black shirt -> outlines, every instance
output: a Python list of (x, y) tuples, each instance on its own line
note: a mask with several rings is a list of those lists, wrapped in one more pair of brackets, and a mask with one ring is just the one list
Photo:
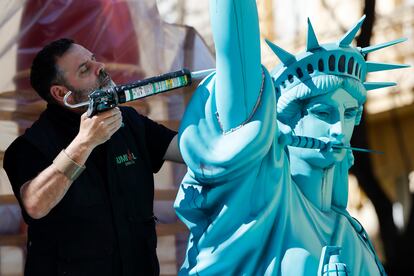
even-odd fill
[[(29, 226), (28, 256), (26, 266), (26, 275), (48, 274), (57, 276), (61, 271), (65, 275), (87, 275), (93, 270), (95, 274), (102, 269), (99, 275), (118, 275), (117, 266), (118, 256), (123, 268), (124, 275), (133, 275), (158, 274), (158, 262), (155, 255), (156, 239), (154, 222), (152, 218), (153, 194), (153, 173), (157, 172), (163, 163), (163, 157), (169, 144), (176, 133), (139, 114), (131, 108), (121, 108), (125, 125), (112, 136), (110, 140), (94, 149), (85, 164), (87, 168), (78, 179), (73, 183), (64, 197), (44, 218), (34, 220), (23, 210), (24, 219)], [(80, 115), (54, 105), (50, 105), (36, 123), (22, 136), (16, 139), (5, 153), (4, 167), (9, 177), (15, 195), (20, 200), (20, 189), (23, 184), (37, 176), (41, 171), (48, 167), (61, 149), (66, 148), (79, 131)], [(40, 270), (39, 266), (50, 266), (50, 271)], [(39, 260), (45, 263), (38, 264)]]

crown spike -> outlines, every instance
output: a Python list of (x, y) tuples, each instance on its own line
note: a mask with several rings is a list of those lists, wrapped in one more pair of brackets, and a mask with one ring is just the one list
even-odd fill
[(401, 38), (394, 40), (376, 45), (371, 46), (367, 47), (361, 49), (361, 53), (364, 55), (371, 52), (387, 47), (397, 44), (398, 44), (407, 40), (407, 38)]
[(349, 46), (354, 38), (355, 38), (356, 34), (359, 30), (361, 28), (362, 24), (366, 17), (364, 14), (359, 21), (341, 38), (338, 44), (340, 45), (338, 46)]
[(368, 91), (383, 88), (388, 87), (395, 86), (398, 84), (394, 82), (364, 82), (363, 84), (365, 88)]
[(289, 53), (267, 39), (265, 39), (266, 42), (273, 52), (275, 53), (285, 66), (289, 65), (292, 62), (296, 60), (295, 56)]
[(319, 44), (313, 28), (311, 22), (309, 18), (308, 19), (308, 26), (307, 43), (307, 51), (315, 50), (316, 49), (320, 47), (320, 45)]
[(404, 68), (410, 67), (409, 65), (399, 64), (378, 63), (376, 63), (378, 62), (366, 62), (367, 68), (367, 72), (372, 72), (390, 70)]

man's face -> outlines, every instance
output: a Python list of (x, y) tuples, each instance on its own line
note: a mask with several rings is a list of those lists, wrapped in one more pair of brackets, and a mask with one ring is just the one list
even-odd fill
[[(304, 115), (299, 121), (294, 130), (295, 135), (306, 136), (320, 139), (324, 141), (330, 141), (338, 144), (349, 145), (355, 124), (355, 119), (358, 112), (358, 102), (348, 92), (341, 88), (337, 88), (334, 92), (312, 98), (307, 103), (303, 109)], [(290, 147), (289, 150), (291, 154), (306, 161), (313, 166), (321, 168), (326, 168), (333, 165), (335, 162), (339, 162), (343, 160), (346, 154), (346, 150), (342, 149), (334, 149), (324, 152), (312, 149), (301, 149)]]
[(111, 79), (104, 69), (104, 64), (95, 60), (95, 56), (91, 52), (80, 45), (74, 43), (65, 54), (57, 60), (57, 65), (64, 82), (62, 85), (72, 92), (74, 102), (77, 103), (89, 100), (88, 99), (88, 95), (94, 90), (100, 88), (108, 88), (113, 84)]

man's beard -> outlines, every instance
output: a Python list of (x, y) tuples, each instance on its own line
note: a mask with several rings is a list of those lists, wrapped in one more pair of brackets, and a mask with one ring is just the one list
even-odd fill
[(85, 89), (78, 89), (67, 83), (64, 84), (67, 88), (69, 90), (72, 92), (72, 96), (76, 104), (79, 103), (83, 102), (88, 101), (88, 96), (94, 91), (98, 89), (102, 90), (106, 90), (114, 87), (116, 85), (115, 84), (109, 75), (105, 70), (101, 70), (98, 76), (97, 82), (96, 83), (93, 87)]

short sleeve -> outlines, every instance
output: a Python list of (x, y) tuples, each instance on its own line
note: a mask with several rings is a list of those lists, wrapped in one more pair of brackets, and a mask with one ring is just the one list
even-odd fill
[(144, 121), (147, 146), (152, 167), (153, 174), (154, 173), (158, 172), (162, 165), (164, 161), (164, 157), (167, 149), (174, 136), (178, 133), (164, 126), (153, 121), (146, 117), (141, 115)]
[[(170, 143), (174, 137), (178, 133), (164, 126), (153, 121), (147, 117), (142, 115), (137, 112), (132, 108), (126, 108), (125, 111), (129, 113), (128, 115), (132, 121), (133, 125), (132, 127), (143, 126), (144, 130), (136, 129), (135, 133), (137, 133), (140, 135), (144, 134), (143, 140), (145, 142), (144, 146), (148, 153), (148, 157), (151, 165), (152, 171), (154, 173), (158, 172), (163, 164), (166, 151)], [(140, 142), (139, 138), (137, 141)]]
[(22, 137), (19, 137), (9, 146), (5, 153), (4, 157), (4, 161), (3, 165), (12, 186), (13, 192), (20, 202), (20, 189), (23, 184), (32, 179), (36, 177), (38, 174), (49, 166), (51, 162), (49, 162), (45, 156), (34, 146)]

